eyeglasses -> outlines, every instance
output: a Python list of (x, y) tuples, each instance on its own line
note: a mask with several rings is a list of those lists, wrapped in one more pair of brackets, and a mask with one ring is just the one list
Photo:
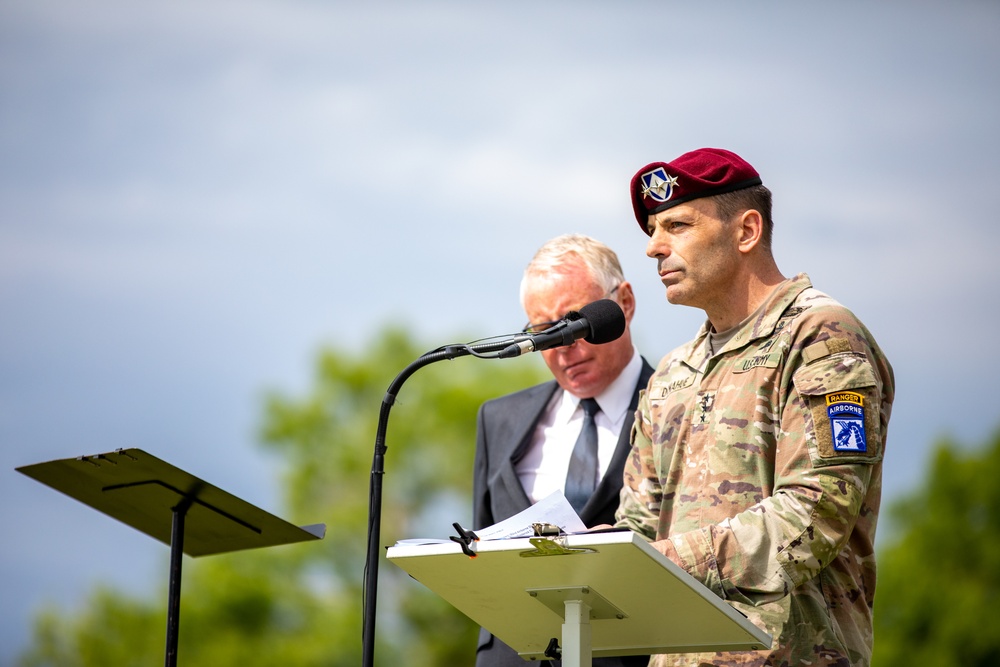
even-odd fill
[[(563, 321), (565, 314), (562, 318), (555, 320), (537, 323), (527, 323), (522, 330), (523, 333), (534, 334), (540, 333)], [(605, 294), (602, 299), (611, 297), (620, 287), (621, 282)]]

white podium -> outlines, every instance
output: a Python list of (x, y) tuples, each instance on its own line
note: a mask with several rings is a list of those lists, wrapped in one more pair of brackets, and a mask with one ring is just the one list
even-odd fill
[(563, 667), (589, 666), (593, 657), (711, 651), (759, 650), (771, 646), (771, 637), (631, 531), (473, 542), (470, 546), (476, 556), (467, 556), (458, 543), (398, 544), (387, 550), (388, 559), (529, 660), (544, 659), (551, 640), (561, 638)]

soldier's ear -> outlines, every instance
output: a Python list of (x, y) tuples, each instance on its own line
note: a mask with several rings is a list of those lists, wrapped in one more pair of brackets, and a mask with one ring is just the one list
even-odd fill
[(761, 215), (756, 209), (748, 209), (739, 217), (736, 223), (737, 240), (739, 252), (748, 253), (760, 244), (762, 238), (764, 233), (764, 223)]

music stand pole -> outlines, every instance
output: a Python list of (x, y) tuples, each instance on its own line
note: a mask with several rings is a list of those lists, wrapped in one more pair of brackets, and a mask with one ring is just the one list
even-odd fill
[(190, 498), (186, 497), (172, 508), (171, 545), (169, 575), (165, 667), (177, 667), (177, 652), (179, 633), (180, 601), (183, 555), (184, 530), (186, 514), (192, 503)]

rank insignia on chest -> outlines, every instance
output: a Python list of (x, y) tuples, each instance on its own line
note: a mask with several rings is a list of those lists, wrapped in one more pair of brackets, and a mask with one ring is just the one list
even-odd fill
[(836, 392), (826, 396), (827, 411), (831, 427), (834, 452), (867, 452), (867, 443), (865, 429), (864, 400), (862, 395), (854, 392)]

